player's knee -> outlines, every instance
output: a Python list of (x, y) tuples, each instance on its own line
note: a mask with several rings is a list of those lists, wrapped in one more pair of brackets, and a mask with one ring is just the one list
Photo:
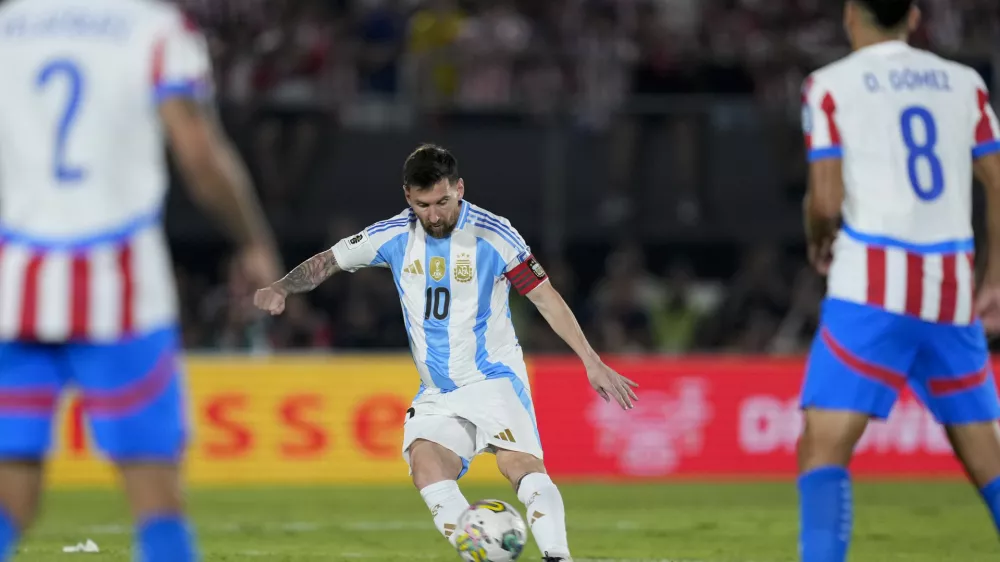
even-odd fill
[(139, 521), (152, 515), (177, 514), (184, 512), (183, 489), (180, 468), (176, 465), (151, 463), (132, 462), (118, 464), (133, 515)]
[(508, 479), (516, 490), (521, 479), (528, 474), (546, 472), (544, 464), (542, 460), (528, 453), (505, 450), (498, 450), (496, 454), (498, 470)]
[(1000, 433), (996, 422), (979, 422), (955, 425), (947, 425), (946, 431), (954, 451), (964, 465), (969, 476), (978, 487), (982, 487), (1000, 477)]
[(438, 444), (418, 438), (409, 448), (409, 458), (414, 486), (419, 490), (436, 483), (448, 480), (456, 480), (462, 472), (463, 468), (462, 460), (457, 454)]
[(22, 531), (28, 528), (36, 518), (40, 499), (43, 476), (43, 465), (40, 459), (32, 459), (5, 460), (0, 463), (0, 509), (9, 517), (17, 528)]
[(855, 446), (862, 435), (868, 423), (868, 416), (857, 412), (807, 409), (804, 414), (804, 427), (798, 446), (798, 457), (800, 470), (804, 472), (818, 467), (834, 465), (848, 466)]

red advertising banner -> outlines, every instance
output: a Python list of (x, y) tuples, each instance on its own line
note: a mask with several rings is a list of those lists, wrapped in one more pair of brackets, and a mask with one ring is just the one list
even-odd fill
[[(805, 362), (801, 359), (775, 359), (748, 357), (682, 359), (618, 359), (608, 363), (640, 384), (640, 400), (632, 411), (624, 411), (614, 402), (607, 404), (589, 387), (582, 364), (577, 360), (534, 358), (531, 363), (536, 411), (549, 471), (557, 476), (633, 479), (697, 478), (782, 478), (796, 474), (796, 444), (802, 423), (797, 401)], [(962, 477), (942, 428), (911, 394), (902, 395), (888, 421), (871, 423), (858, 448), (851, 472), (859, 476)]]

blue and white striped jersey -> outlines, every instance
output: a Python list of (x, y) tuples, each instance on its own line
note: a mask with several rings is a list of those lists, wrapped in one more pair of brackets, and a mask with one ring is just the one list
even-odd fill
[(349, 273), (365, 267), (385, 267), (391, 270), (400, 298), (404, 320), (414, 360), (422, 381), (421, 392), (432, 393), (448, 392), (477, 381), (494, 378), (517, 377), (527, 386), (527, 374), (522, 352), (511, 321), (508, 298), (511, 283), (524, 295), (548, 279), (546, 274), (534, 259), (528, 246), (509, 221), (463, 200), (456, 228), (449, 237), (439, 239), (427, 235), (413, 212), (408, 209), (390, 219), (376, 223), (354, 236), (341, 240), (332, 249), (339, 266)]

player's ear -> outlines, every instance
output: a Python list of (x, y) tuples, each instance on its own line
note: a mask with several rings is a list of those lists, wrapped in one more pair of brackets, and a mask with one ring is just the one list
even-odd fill
[(464, 180), (460, 177), (456, 186), (457, 196), (459, 200), (464, 199)]
[(918, 6), (914, 5), (910, 8), (908, 16), (907, 28), (909, 33), (914, 33), (918, 28), (920, 24), (922, 16), (922, 13)]
[(404, 195), (406, 200), (408, 204), (412, 204), (409, 187), (404, 184), (403, 187)]
[(844, 3), (843, 26), (845, 32), (850, 39), (851, 36), (851, 31), (854, 21), (857, 17), (856, 8), (853, 1), (849, 0)]

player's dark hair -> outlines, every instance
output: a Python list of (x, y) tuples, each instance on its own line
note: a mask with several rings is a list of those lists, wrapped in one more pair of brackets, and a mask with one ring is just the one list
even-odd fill
[(444, 178), (453, 183), (459, 179), (457, 159), (447, 150), (442, 147), (431, 144), (422, 144), (406, 160), (403, 167), (403, 179), (405, 187), (418, 190), (430, 189)]
[(854, 0), (866, 9), (872, 16), (878, 26), (887, 30), (898, 28), (905, 23), (910, 10), (914, 4), (916, 0)]

